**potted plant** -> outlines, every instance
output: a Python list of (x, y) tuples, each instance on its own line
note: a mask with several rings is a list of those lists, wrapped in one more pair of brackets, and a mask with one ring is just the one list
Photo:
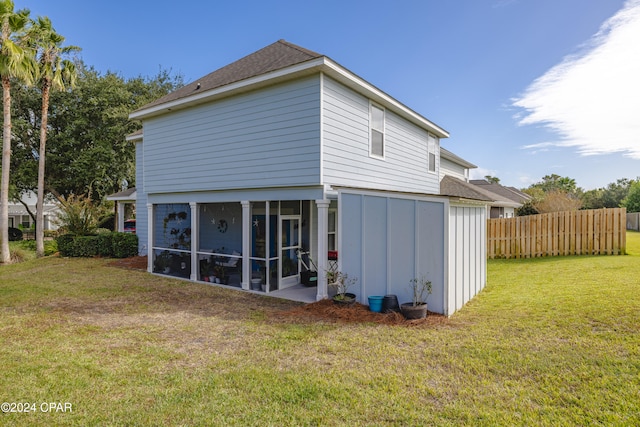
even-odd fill
[(413, 301), (401, 304), (399, 308), (406, 319), (418, 319), (425, 318), (427, 314), (427, 305), (426, 298), (432, 293), (432, 282), (423, 276), (419, 279), (415, 278), (410, 281), (410, 286), (412, 293)]
[(169, 251), (165, 250), (156, 256), (154, 263), (154, 272), (159, 272), (165, 274), (169, 274), (172, 262), (172, 257)]
[(327, 274), (328, 285), (336, 290), (336, 295), (333, 296), (334, 303), (344, 305), (353, 304), (356, 300), (356, 295), (352, 293), (347, 292), (348, 288), (357, 282), (357, 278), (350, 278), (348, 274), (337, 271), (329, 271)]

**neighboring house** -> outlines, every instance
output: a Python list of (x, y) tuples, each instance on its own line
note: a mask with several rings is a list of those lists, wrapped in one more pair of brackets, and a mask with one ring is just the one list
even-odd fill
[(483, 180), (471, 180), (470, 183), (489, 193), (496, 195), (490, 206), (490, 218), (510, 218), (516, 216), (514, 211), (532, 198), (528, 195), (520, 191), (513, 187), (506, 187), (499, 184), (482, 179)]
[[(507, 218), (515, 216), (515, 210), (520, 207), (528, 200), (530, 200), (530, 196), (512, 187), (505, 187), (497, 183), (493, 183), (486, 180), (469, 180), (469, 170), (478, 167), (447, 150), (441, 147), (440, 151), (441, 155), (440, 168), (441, 190), (442, 194), (459, 195), (464, 198), (470, 197), (488, 201), (488, 218)], [(452, 178), (453, 178), (462, 182), (454, 182)]]
[(429, 310), (450, 315), (481, 290), (486, 284), (486, 201), (440, 194), (440, 139), (448, 137), (448, 132), (324, 55), (280, 40), (131, 113), (129, 118), (142, 121), (144, 131), (127, 138), (136, 144), (137, 166), (136, 176), (137, 232), (140, 239), (140, 254), (149, 254), (149, 272), (278, 294), (298, 288), (308, 253), (318, 269), (317, 287), (313, 288), (315, 300), (328, 297), (326, 272), (335, 268), (359, 280), (351, 290), (364, 303), (370, 295), (396, 294), (401, 302), (410, 300), (409, 280), (424, 275), (433, 282), (433, 294), (428, 298)]
[(116, 202), (116, 213), (115, 230), (121, 232), (125, 232), (126, 211), (135, 211), (135, 206), (137, 195), (135, 186), (133, 187), (110, 195), (105, 198), (108, 200)]
[[(13, 201), (10, 201), (8, 206), (9, 216), (9, 227), (27, 229), (34, 229), (34, 220), (29, 214), (30, 210), (35, 216), (36, 212), (37, 195), (29, 191), (21, 197), (22, 203)], [(55, 203), (49, 198), (45, 198), (44, 207), (44, 225), (43, 230), (55, 230), (59, 227), (54, 223), (58, 216), (59, 210)]]

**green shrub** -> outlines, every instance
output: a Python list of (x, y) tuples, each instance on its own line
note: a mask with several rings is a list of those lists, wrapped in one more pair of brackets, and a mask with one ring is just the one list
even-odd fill
[(57, 241), (55, 240), (45, 240), (44, 243), (44, 251), (45, 256), (49, 256), (54, 254), (58, 252), (58, 248)]
[(8, 236), (9, 234), (9, 241), (18, 241), (23, 239), (23, 232), (18, 228), (9, 227)]
[(96, 255), (104, 256), (109, 257), (113, 256), (113, 233), (109, 232), (110, 233), (103, 233), (99, 234), (94, 237), (96, 241), (96, 251), (97, 249)]
[(56, 240), (59, 252), (63, 256), (72, 256), (74, 245), (75, 236), (71, 234), (64, 234), (59, 236)]
[(57, 204), (60, 211), (56, 223), (68, 232), (81, 236), (88, 236), (94, 234), (102, 218), (110, 212), (102, 205), (94, 204), (90, 197), (83, 195), (73, 195), (73, 194), (62, 200)]
[(138, 255), (138, 238), (135, 234), (115, 232), (113, 233), (105, 233), (93, 236), (77, 236), (70, 234), (61, 235), (57, 239), (57, 248), (62, 256), (75, 257), (90, 257), (99, 256), (120, 258), (124, 258)]
[(138, 254), (138, 237), (134, 234), (130, 233), (112, 232), (113, 252), (113, 256), (117, 258), (125, 258), (135, 256)]
[(97, 240), (96, 236), (78, 236), (74, 239), (73, 246), (73, 254), (70, 256), (79, 257), (92, 257), (97, 255)]

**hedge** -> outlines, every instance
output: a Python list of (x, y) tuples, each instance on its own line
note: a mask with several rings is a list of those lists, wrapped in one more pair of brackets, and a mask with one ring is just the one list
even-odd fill
[(104, 233), (93, 236), (77, 236), (70, 234), (61, 235), (56, 240), (58, 244), (58, 250), (62, 256), (77, 257), (88, 257), (99, 256), (120, 258), (124, 258), (134, 256), (138, 254), (138, 238), (135, 234), (127, 233), (114, 232), (112, 233)]

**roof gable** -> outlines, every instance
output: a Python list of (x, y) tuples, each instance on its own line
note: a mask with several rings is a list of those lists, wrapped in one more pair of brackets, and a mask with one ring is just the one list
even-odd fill
[(315, 74), (326, 75), (421, 127), (441, 138), (449, 138), (449, 133), (445, 130), (324, 55), (323, 55), (282, 40), (272, 44), (213, 72), (159, 99), (140, 108), (129, 115), (130, 119), (142, 120), (215, 100), (279, 83)]
[(190, 96), (196, 93), (203, 92), (214, 89), (243, 80), (295, 65), (310, 60), (325, 56), (281, 39), (274, 43), (221, 68), (199, 79), (140, 108), (141, 110)]

